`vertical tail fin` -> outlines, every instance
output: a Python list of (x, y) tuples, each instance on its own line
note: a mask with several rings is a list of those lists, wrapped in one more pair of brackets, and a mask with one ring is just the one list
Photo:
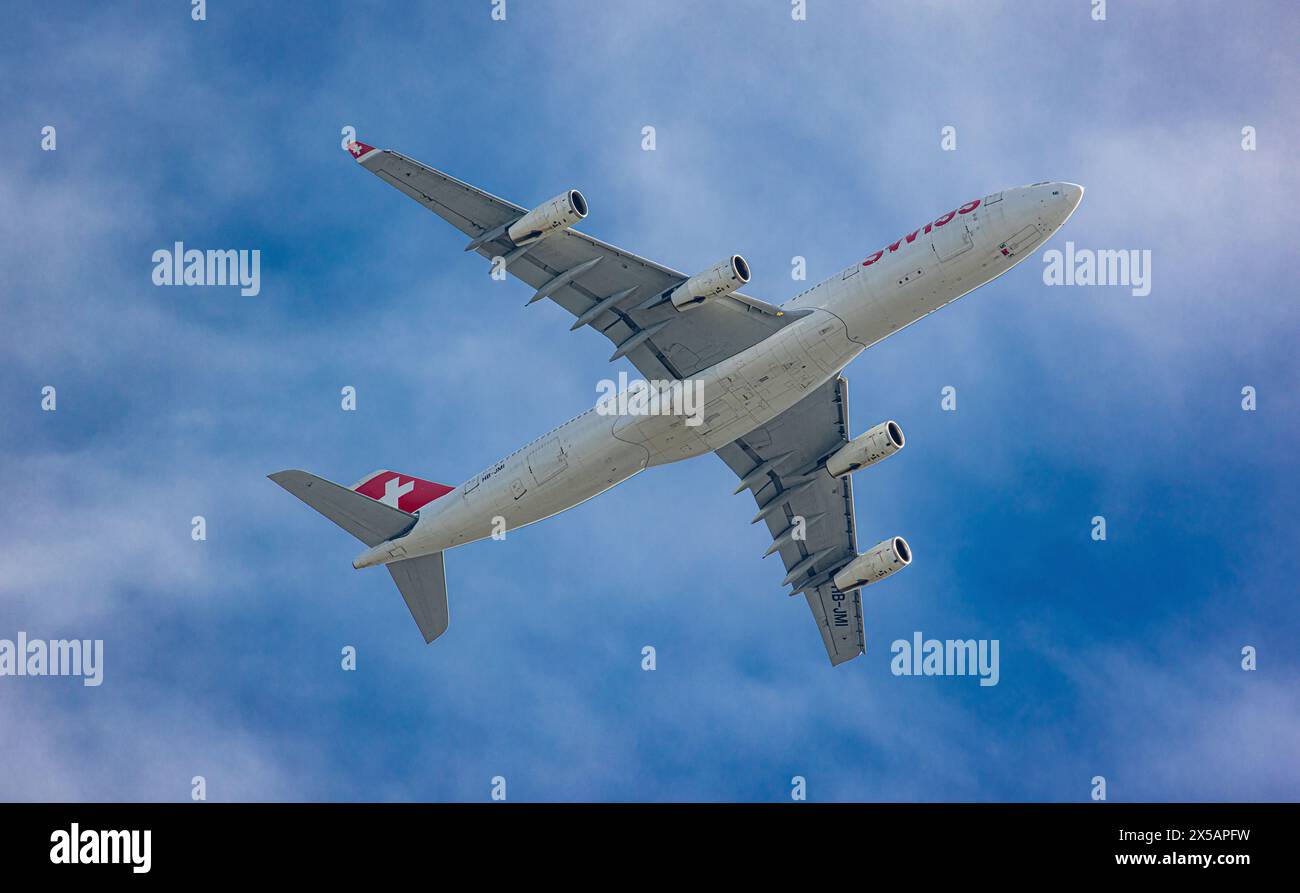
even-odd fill
[(371, 473), (353, 485), (351, 489), (386, 505), (412, 513), (452, 491), (455, 487), (424, 480), (410, 475), (406, 475), (390, 470), (382, 469)]
[[(455, 488), (386, 470), (374, 472), (349, 489), (301, 470), (287, 470), (268, 475), (272, 480), (367, 545), (373, 547), (398, 537), (410, 530), (416, 522), (415, 511)], [(389, 563), (387, 567), (427, 644), (443, 634), (449, 626), (449, 611), (443, 554), (439, 552)]]

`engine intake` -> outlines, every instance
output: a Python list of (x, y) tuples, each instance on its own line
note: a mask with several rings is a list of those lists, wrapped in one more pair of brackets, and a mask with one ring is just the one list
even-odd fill
[(892, 419), (879, 424), (847, 443), (826, 460), (826, 469), (833, 477), (840, 477), (874, 464), (892, 455), (903, 448), (905, 440), (900, 426)]
[(867, 552), (860, 555), (851, 561), (833, 577), (834, 585), (841, 591), (845, 592), (866, 586), (896, 572), (911, 563), (912, 557), (909, 545), (901, 536), (895, 536), (880, 543)]
[(733, 255), (708, 270), (693, 276), (673, 291), (671, 295), (671, 301), (678, 310), (685, 310), (700, 306), (707, 299), (734, 292), (750, 280), (750, 270), (746, 261), (739, 255)]
[(561, 229), (567, 228), (587, 216), (588, 206), (584, 196), (577, 189), (572, 189), (544, 203), (526, 214), (508, 228), (507, 235), (518, 246), (532, 242), (552, 234)]

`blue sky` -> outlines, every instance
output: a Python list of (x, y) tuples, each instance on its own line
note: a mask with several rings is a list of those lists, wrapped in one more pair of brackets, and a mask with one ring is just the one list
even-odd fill
[[(509, 2), (506, 22), (492, 22), (489, 4), (209, 3), (206, 23), (170, 2), (7, 7), (0, 22), (6, 163), (0, 174), (4, 325), (0, 326), (0, 636), (103, 638), (105, 682), (0, 677), (0, 799), (183, 800), (202, 774), (211, 800), (483, 800), (500, 774), (512, 800), (789, 800), (791, 776), (804, 775), (810, 800), (1086, 800), (1099, 774), (1112, 801), (1300, 798), (1296, 327), (1293, 247), (1298, 18), (1273, 3), (1110, 4), (1106, 22), (1091, 21), (1089, 2), (856, 4), (809, 0), (807, 22), (792, 22), (786, 2)], [(655, 469), (556, 519), (448, 554), (452, 628), (426, 648), (386, 573), (350, 569), (359, 546), (264, 478), (295, 466), (347, 483), (380, 466), (454, 484), (595, 401), (595, 382), (631, 366), (607, 363), (608, 345), (548, 302), (523, 310), (527, 285), (492, 281), (456, 231), (359, 169), (339, 147), (347, 124), (366, 142), (400, 151), (525, 206), (576, 185), (592, 203), (583, 230), (681, 270), (701, 269), (734, 250), (751, 261), (751, 294), (780, 302), (965, 199), (1034, 180), (1067, 179), (1088, 187), (1081, 208), (1050, 245), (1152, 251), (1152, 290), (1045, 287), (1040, 257), (870, 350), (848, 368), (854, 428), (899, 419), (909, 448), (855, 480), (860, 548), (900, 532), (916, 551), (910, 569), (864, 592), (868, 655), (832, 670), (803, 601), (786, 598), (749, 503), (716, 457)], [(180, 239), (192, 247), (260, 249), (262, 292), (153, 286), (151, 253)], [(938, 638), (999, 639), (1001, 682), (892, 676), (889, 644), (918, 630)], [(808, 283), (790, 279), (791, 256), (807, 257)], [(358, 411), (339, 410), (342, 386), (357, 387)], [(44, 385), (57, 386), (58, 411), (39, 410)], [(358, 671), (339, 669), (342, 646), (358, 649)], [(1092, 516), (1107, 517), (1108, 541), (1090, 540)], [(1258, 671), (1240, 669), (1242, 646), (1258, 648)], [(191, 516), (207, 518), (208, 540), (191, 541)], [(944, 386), (958, 389), (957, 412), (939, 410)], [(57, 151), (40, 151), (43, 126), (57, 127)], [(1242, 387), (1258, 389), (1258, 411), (1241, 410)], [(657, 648), (658, 670), (639, 669), (645, 644)], [(943, 126), (957, 128), (957, 151), (940, 150)], [(657, 151), (640, 150), (644, 125), (657, 128)], [(1258, 150), (1242, 151), (1242, 127), (1256, 127)]]

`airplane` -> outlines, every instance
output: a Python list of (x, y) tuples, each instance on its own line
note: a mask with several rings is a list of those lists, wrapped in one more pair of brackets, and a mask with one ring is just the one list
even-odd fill
[(528, 306), (548, 299), (575, 317), (570, 330), (593, 329), (613, 342), (610, 362), (626, 357), (658, 394), (690, 382), (703, 389), (701, 412), (611, 412), (608, 400), (549, 431), (455, 487), (380, 469), (347, 488), (298, 469), (273, 473), (270, 478), (366, 545), (353, 567), (386, 566), (428, 644), (450, 625), (444, 558), (446, 550), (552, 517), (647, 469), (713, 452), (738, 476), (737, 494), (748, 489), (772, 539), (766, 554), (779, 553), (791, 595), (804, 595), (833, 666), (865, 652), (861, 589), (911, 564), (913, 551), (902, 536), (892, 536), (859, 554), (851, 475), (903, 449), (904, 433), (894, 420), (883, 421), (855, 437), (851, 435), (845, 367), (865, 349), (1008, 271), (1063, 226), (1082, 198), (1083, 186), (1054, 181), (1007, 189), (959, 204), (778, 307), (739, 291), (750, 279), (750, 266), (735, 254), (690, 277), (571, 228), (589, 214), (586, 198), (573, 188), (529, 211), (395, 152), (352, 141), (346, 146), (357, 163), (471, 237), (466, 247), (534, 288)]

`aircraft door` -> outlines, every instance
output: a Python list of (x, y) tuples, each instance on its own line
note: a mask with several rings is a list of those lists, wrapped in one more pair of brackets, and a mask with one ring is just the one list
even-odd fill
[(973, 237), (964, 220), (954, 220), (947, 225), (936, 229), (932, 241), (932, 247), (940, 263), (946, 263), (962, 255), (973, 247)]
[(558, 436), (545, 441), (528, 455), (528, 464), (534, 480), (539, 485), (558, 475), (567, 468), (567, 457)]

